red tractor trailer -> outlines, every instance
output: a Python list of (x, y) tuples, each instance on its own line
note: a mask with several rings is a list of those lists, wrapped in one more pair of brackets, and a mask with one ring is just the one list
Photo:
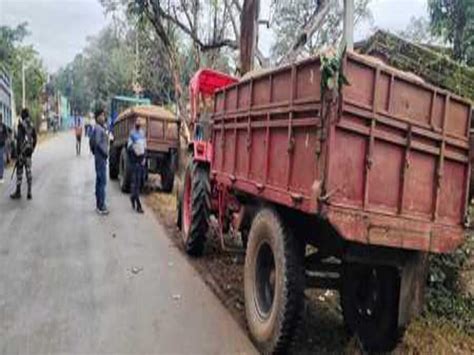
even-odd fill
[(401, 72), (369, 57), (349, 52), (332, 61), (315, 57), (238, 80), (210, 70), (197, 72), (191, 83), (191, 112), (195, 139), (190, 145), (191, 159), (186, 171), (179, 203), (179, 221), (186, 250), (191, 255), (200, 256), (203, 252), (210, 221), (215, 221), (224, 246), (224, 235), (241, 239), (246, 249), (244, 281), (245, 291), (245, 309), (250, 333), (257, 347), (264, 353), (284, 351), (292, 340), (304, 308), (304, 289), (308, 287), (333, 288), (339, 291), (344, 320), (348, 329), (358, 337), (368, 351), (382, 351), (392, 349), (412, 316), (420, 310), (422, 304), (428, 253), (448, 253), (459, 247), (464, 238), (469, 186), (469, 135), (471, 108), (469, 102), (444, 90), (427, 84), (411, 74)]

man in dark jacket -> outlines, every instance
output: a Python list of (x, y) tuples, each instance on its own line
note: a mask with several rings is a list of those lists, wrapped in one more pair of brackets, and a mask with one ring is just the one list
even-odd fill
[(96, 198), (96, 209), (99, 214), (105, 215), (109, 213), (105, 203), (106, 191), (105, 193), (106, 185), (106, 172), (108, 153), (109, 138), (105, 128), (105, 115), (103, 109), (99, 109), (95, 112), (96, 124), (90, 138), (90, 145), (91, 151), (94, 155), (96, 175), (96, 184), (95, 188)]
[(8, 129), (4, 123), (3, 122), (3, 116), (1, 112), (0, 113), (0, 184), (3, 184), (4, 180), (4, 174), (5, 152), (5, 148), (7, 143), (8, 135)]
[(27, 197), (30, 201), (32, 198), (32, 174), (31, 170), (32, 162), (32, 156), (37, 144), (37, 136), (36, 131), (31, 121), (28, 109), (24, 108), (21, 112), (21, 118), (18, 124), (17, 133), (17, 159), (16, 163), (17, 175), (17, 181), (16, 190), (10, 197), (13, 199), (17, 199), (21, 198), (21, 189), (23, 174), (23, 170), (26, 170), (27, 186), (28, 188), (27, 193)]

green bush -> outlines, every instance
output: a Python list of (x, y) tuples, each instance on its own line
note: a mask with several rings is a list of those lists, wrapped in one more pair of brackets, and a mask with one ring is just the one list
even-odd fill
[(450, 254), (436, 254), (430, 256), (430, 265), (425, 306), (425, 312), (450, 321), (458, 328), (469, 334), (474, 335), (474, 298), (462, 290), (459, 280), (461, 270), (465, 267), (472, 256), (473, 250), (472, 251), (473, 239), (470, 235), (465, 244), (454, 252)]

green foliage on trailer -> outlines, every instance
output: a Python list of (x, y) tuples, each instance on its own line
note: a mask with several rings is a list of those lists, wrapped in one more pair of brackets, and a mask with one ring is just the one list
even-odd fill
[(395, 35), (384, 31), (377, 31), (374, 35), (367, 40), (359, 44), (358, 49), (361, 53), (375, 56), (382, 59), (392, 66), (401, 70), (411, 72), (419, 76), (427, 82), (445, 89), (454, 93), (460, 96), (474, 100), (474, 68), (468, 66), (460, 63), (453, 60), (443, 51), (438, 50), (434, 47), (410, 42)]

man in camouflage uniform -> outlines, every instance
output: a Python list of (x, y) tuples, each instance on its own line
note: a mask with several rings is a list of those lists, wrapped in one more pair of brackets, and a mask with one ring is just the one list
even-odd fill
[(17, 174), (17, 179), (16, 190), (10, 197), (13, 199), (17, 199), (21, 198), (21, 188), (23, 176), (23, 170), (27, 171), (26, 172), (27, 184), (28, 188), (27, 197), (30, 201), (32, 198), (32, 175), (31, 171), (32, 159), (32, 155), (37, 143), (37, 138), (36, 131), (30, 119), (28, 110), (26, 108), (21, 111), (21, 119), (18, 124), (17, 133), (17, 160), (16, 164)]

